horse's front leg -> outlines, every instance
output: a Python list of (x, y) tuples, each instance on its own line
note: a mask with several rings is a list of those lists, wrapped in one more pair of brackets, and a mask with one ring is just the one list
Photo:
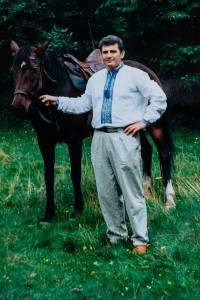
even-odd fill
[(68, 146), (70, 156), (71, 164), (71, 179), (73, 184), (75, 200), (74, 206), (74, 210), (71, 215), (70, 218), (72, 220), (74, 219), (82, 212), (84, 204), (83, 201), (81, 187), (81, 169), (82, 149), (82, 140), (80, 139), (76, 139), (78, 140), (69, 143)]
[(174, 201), (175, 196), (175, 192), (172, 185), (171, 176), (171, 166), (170, 155), (169, 146), (171, 145), (167, 145), (167, 141), (165, 139), (163, 134), (163, 130), (162, 125), (163, 127), (163, 122), (162, 118), (148, 127), (148, 130), (157, 148), (163, 176), (165, 185), (166, 187), (166, 201), (165, 206), (168, 208), (175, 208), (176, 205)]
[(54, 174), (55, 154), (55, 145), (57, 144), (44, 138), (44, 136), (38, 136), (38, 142), (39, 146), (44, 162), (45, 183), (46, 187), (46, 201), (47, 199), (46, 205), (46, 209), (45, 213), (43, 217), (40, 221), (46, 223), (50, 222), (53, 218), (55, 215), (54, 191)]

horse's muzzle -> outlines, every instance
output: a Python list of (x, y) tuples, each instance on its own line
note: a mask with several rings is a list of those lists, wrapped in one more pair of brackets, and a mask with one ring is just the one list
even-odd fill
[(20, 103), (16, 104), (13, 100), (12, 107), (15, 117), (22, 119), (27, 119), (28, 115), (28, 112), (29, 104)]

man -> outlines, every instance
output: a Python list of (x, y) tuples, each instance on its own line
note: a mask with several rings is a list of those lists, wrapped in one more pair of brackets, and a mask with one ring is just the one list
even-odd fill
[[(68, 113), (80, 114), (93, 109), (93, 114), (92, 125), (95, 129), (92, 144), (91, 154), (95, 175), (99, 200), (101, 208), (107, 227), (107, 234), (111, 244), (116, 242), (120, 239), (127, 239), (128, 233), (125, 220), (124, 200), (133, 232), (131, 238), (134, 253), (146, 253), (148, 240), (146, 202), (144, 198), (141, 168), (141, 156), (139, 136), (138, 132), (157, 120), (166, 109), (166, 96), (160, 87), (154, 81), (150, 80), (148, 74), (138, 69), (124, 65), (123, 60), (125, 53), (123, 41), (117, 36), (109, 35), (101, 40), (99, 46), (104, 64), (106, 68), (94, 74), (89, 80), (85, 92), (82, 96), (77, 98), (57, 97), (46, 95), (41, 96), (42, 101), (46, 105), (52, 104), (57, 106), (58, 110)], [(150, 104), (148, 107), (148, 100)]]

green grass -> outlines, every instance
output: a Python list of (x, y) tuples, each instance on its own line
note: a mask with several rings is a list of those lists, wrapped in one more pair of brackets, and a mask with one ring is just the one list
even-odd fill
[[(73, 222), (68, 221), (68, 217), (73, 209), (73, 191), (70, 179), (70, 167), (67, 146), (62, 143), (56, 146), (55, 186), (56, 217), (50, 226), (41, 226), (38, 221), (45, 211), (45, 193), (43, 173), (43, 161), (39, 151), (35, 134), (28, 122), (22, 122), (15, 119), (7, 106), (3, 103), (0, 123), (1, 127), (0, 138), (0, 239), (1, 243), (0, 252), (0, 299), (47, 299), (51, 300), (58, 299), (151, 299), (200, 299), (200, 270), (199, 266), (200, 250), (200, 173), (199, 169), (200, 157), (199, 153), (200, 141), (199, 130), (195, 130), (191, 127), (174, 126), (173, 137), (178, 150), (173, 177), (173, 183), (175, 188), (177, 209), (168, 211), (164, 208), (165, 190), (161, 180), (155, 179), (161, 175), (156, 151), (154, 148), (153, 175), (153, 195), (147, 195), (148, 225), (151, 246), (143, 257), (131, 254), (131, 244), (123, 242), (115, 246), (108, 248), (103, 247), (106, 241), (106, 227), (99, 207), (94, 176), (90, 158), (90, 138), (84, 140), (84, 149), (82, 165), (82, 186), (85, 205), (83, 213)], [(128, 228), (131, 235), (130, 225), (127, 219)]]

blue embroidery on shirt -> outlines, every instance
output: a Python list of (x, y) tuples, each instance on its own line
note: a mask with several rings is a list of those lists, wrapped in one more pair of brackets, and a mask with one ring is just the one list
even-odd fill
[(104, 89), (104, 92), (103, 97), (104, 95), (103, 101), (101, 113), (101, 123), (103, 124), (108, 123), (112, 123), (112, 117), (111, 113), (113, 94), (113, 90), (116, 77), (119, 70), (124, 64), (123, 62), (120, 67), (112, 72), (107, 71), (107, 77)]

